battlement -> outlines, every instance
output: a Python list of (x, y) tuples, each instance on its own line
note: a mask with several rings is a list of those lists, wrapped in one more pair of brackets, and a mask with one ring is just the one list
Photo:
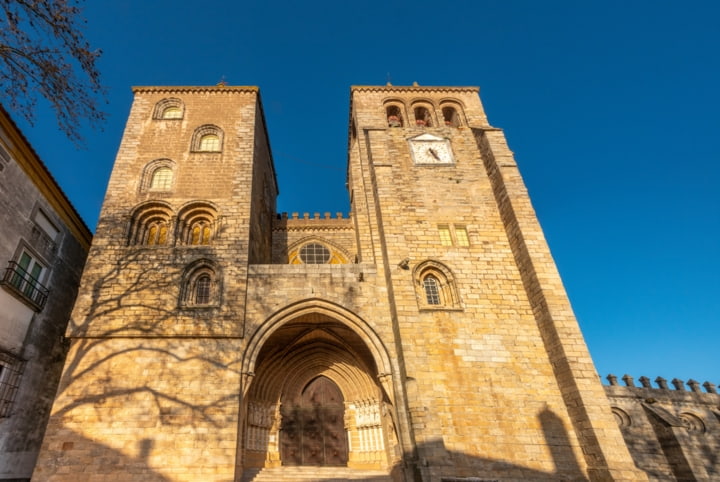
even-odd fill
[(352, 228), (352, 219), (351, 215), (345, 216), (343, 212), (338, 212), (333, 215), (329, 212), (324, 212), (321, 217), (320, 213), (316, 212), (311, 215), (307, 212), (302, 213), (302, 217), (298, 212), (294, 212), (289, 215), (286, 211), (282, 213), (278, 213), (276, 217), (273, 221), (273, 230), (302, 229), (347, 229)]
[[(650, 390), (662, 390), (667, 391), (671, 390), (666, 379), (659, 376), (654, 380), (658, 388), (653, 387), (649, 378), (644, 376), (640, 376), (638, 380), (642, 386), (637, 387), (632, 376), (626, 374), (620, 379), (625, 383), (625, 387), (634, 388), (638, 388)], [(677, 378), (673, 378), (670, 382), (674, 388), (674, 391), (682, 392), (686, 392), (685, 385), (689, 387), (691, 392), (698, 393), (703, 393), (701, 385), (698, 381), (691, 379), (686, 382)], [(705, 389), (705, 393), (712, 394), (718, 394), (717, 386), (709, 381), (705, 381), (702, 385)], [(622, 387), (618, 382), (618, 377), (610, 373), (606, 378), (609, 382), (609, 386), (616, 387)]]

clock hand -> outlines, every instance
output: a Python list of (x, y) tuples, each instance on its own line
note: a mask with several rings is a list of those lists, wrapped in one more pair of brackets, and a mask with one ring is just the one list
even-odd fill
[(439, 156), (435, 149), (431, 148), (429, 148), (428, 151), (432, 156), (438, 160), (440, 160)]

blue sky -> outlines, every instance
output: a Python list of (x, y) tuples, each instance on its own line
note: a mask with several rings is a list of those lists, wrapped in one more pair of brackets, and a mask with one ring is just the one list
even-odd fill
[(90, 227), (94, 228), (131, 101), (132, 85), (214, 85), (223, 78), (231, 85), (260, 86), (280, 185), (279, 211), (349, 211), (344, 185), (349, 85), (362, 84), (478, 85), (491, 124), (505, 130), (600, 374), (693, 379), (720, 384), (717, 349), (720, 338), (720, 249), (720, 156), (716, 147), (720, 125), (720, 2), (624, 1), (587, 2), (569, 1), (398, 1), (220, 2), (203, 4), (184, 0), (116, 0), (86, 2), (87, 40), (104, 52), (99, 65), (109, 91), (108, 120), (103, 132), (86, 130), (87, 149), (79, 151), (58, 132), (52, 113), (41, 107), (34, 127), (14, 117)]

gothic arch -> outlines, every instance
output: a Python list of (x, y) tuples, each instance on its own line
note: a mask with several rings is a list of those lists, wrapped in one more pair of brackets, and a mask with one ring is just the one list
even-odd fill
[(374, 360), (379, 376), (392, 374), (392, 367), (389, 355), (379, 336), (368, 323), (354, 313), (337, 304), (317, 298), (312, 298), (291, 304), (277, 311), (266, 320), (250, 338), (243, 358), (242, 367), (242, 373), (254, 373), (258, 356), (264, 345), (272, 334), (289, 322), (305, 315), (323, 315), (344, 325), (357, 334), (367, 346)]
[[(269, 317), (250, 338), (242, 363), (243, 382), (243, 466), (248, 467), (262, 467), (268, 464), (299, 465), (345, 465), (359, 467), (387, 468), (394, 463), (398, 440), (392, 414), (390, 376), (390, 358), (376, 333), (354, 313), (325, 300), (311, 299), (289, 305)], [(331, 450), (313, 450), (313, 444), (319, 440)]]

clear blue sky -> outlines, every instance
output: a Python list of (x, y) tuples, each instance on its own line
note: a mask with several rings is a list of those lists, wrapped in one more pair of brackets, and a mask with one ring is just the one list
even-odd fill
[(91, 228), (95, 224), (131, 101), (131, 85), (213, 85), (223, 78), (230, 84), (260, 86), (280, 185), (279, 211), (348, 211), (348, 201), (344, 186), (349, 90), (350, 84), (443, 85), (478, 85), (492, 125), (505, 129), (600, 374), (708, 380), (720, 385), (718, 346), (720, 339), (720, 242), (720, 157), (717, 144), (720, 122), (720, 2), (649, 1), (451, 1), (260, 1), (200, 3), (183, 0), (119, 0), (86, 2), (87, 40), (105, 52), (99, 65), (109, 90), (108, 121), (103, 132), (86, 131), (87, 149), (79, 152), (58, 132), (52, 115), (43, 109), (34, 128), (16, 120)]

